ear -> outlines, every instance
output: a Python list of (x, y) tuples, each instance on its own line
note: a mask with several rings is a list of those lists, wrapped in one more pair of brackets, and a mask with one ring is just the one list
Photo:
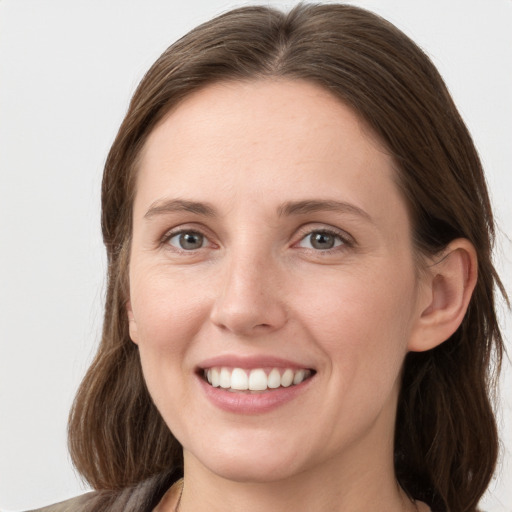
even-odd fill
[(136, 344), (138, 344), (138, 331), (136, 322), (134, 316), (131, 304), (131, 301), (128, 301), (126, 305), (126, 309), (128, 318), (129, 326), (129, 332), (131, 340)]
[(460, 325), (463, 319), (477, 281), (477, 256), (474, 247), (468, 239), (456, 239), (449, 244), (446, 249), (434, 258), (423, 272), (418, 309), (418, 316), (408, 346), (410, 351), (426, 351), (439, 345), (450, 337)]

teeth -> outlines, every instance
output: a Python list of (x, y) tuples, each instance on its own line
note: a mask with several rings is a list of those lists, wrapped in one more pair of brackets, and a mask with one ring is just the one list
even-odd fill
[(220, 385), (220, 374), (218, 369), (217, 368), (213, 368), (209, 370), (209, 371), (211, 375), (211, 383), (213, 387), (219, 387)]
[(267, 389), (267, 376), (264, 371), (265, 370), (259, 369), (253, 369), (250, 373), (249, 380), (249, 384), (248, 386), (250, 390), (259, 391)]
[(272, 369), (268, 376), (267, 383), (267, 384), (270, 389), (274, 389), (277, 388), (281, 386), (281, 376), (279, 371), (275, 368), (273, 369)]
[(293, 378), (293, 384), (295, 385), (300, 383), (304, 380), (305, 374), (305, 370), (300, 370), (296, 372)]
[(268, 389), (275, 389), (281, 387), (287, 387), (299, 384), (311, 375), (311, 370), (301, 369), (297, 370), (272, 368), (268, 373), (262, 368), (247, 370), (239, 368), (214, 367), (204, 371), (205, 379), (214, 387), (219, 387), (233, 391), (264, 391)]
[(294, 374), (292, 370), (291, 369), (287, 369), (283, 374), (281, 378), (281, 385), (284, 387), (289, 387), (293, 382), (294, 378)]
[(222, 368), (220, 372), (220, 377), (219, 381), (220, 387), (227, 389), (231, 388), (231, 372), (226, 368)]
[(239, 368), (235, 368), (231, 374), (231, 386), (230, 384), (231, 389), (240, 390), (245, 390), (249, 389), (249, 379), (245, 371)]

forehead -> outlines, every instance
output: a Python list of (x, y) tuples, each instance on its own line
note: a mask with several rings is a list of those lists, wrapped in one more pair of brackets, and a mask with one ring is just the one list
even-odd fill
[(309, 199), (313, 195), (323, 199), (350, 200), (354, 205), (363, 209), (381, 206), (386, 209), (381, 197), (387, 197), (388, 201), (402, 201), (396, 186), (393, 161), (372, 131), (356, 113), (325, 89), (309, 82), (276, 79), (245, 82), (225, 82), (211, 85), (189, 96), (170, 112), (149, 136), (140, 158), (135, 208), (147, 207), (165, 195), (202, 201), (213, 200), (234, 202), (234, 197), (258, 198), (258, 205), (277, 201)]
[[(385, 152), (385, 146), (378, 139), (377, 135), (358, 114), (325, 88), (305, 80), (294, 80), (278, 78), (244, 81), (227, 81), (211, 84), (189, 95), (171, 109), (150, 135), (142, 153), (146, 158), (152, 152), (148, 149), (155, 141), (170, 135), (187, 137), (205, 134), (213, 145), (226, 135), (229, 128), (235, 129), (230, 135), (233, 141), (245, 138), (250, 134), (254, 143), (264, 135), (268, 135), (277, 141), (294, 136), (302, 136), (304, 127), (309, 128), (309, 135), (312, 140), (315, 134), (313, 128), (339, 128), (350, 125), (350, 131), (363, 136), (380, 150)], [(325, 130), (321, 135), (327, 140), (329, 136)], [(249, 131), (238, 131), (242, 127)], [(344, 135), (349, 135), (348, 130)]]
[(205, 172), (217, 163), (240, 156), (239, 169), (254, 167), (263, 160), (286, 154), (287, 159), (292, 158), (297, 174), (306, 162), (334, 159), (343, 154), (345, 161), (379, 158), (384, 159), (392, 167), (392, 160), (372, 130), (357, 114), (324, 88), (310, 82), (299, 80), (266, 79), (261, 81), (238, 82), (223, 82), (207, 86), (187, 97), (169, 112), (149, 136), (141, 153), (139, 172), (143, 173), (150, 168), (176, 168), (187, 160), (191, 164), (193, 160), (200, 161), (205, 155), (208, 159)]

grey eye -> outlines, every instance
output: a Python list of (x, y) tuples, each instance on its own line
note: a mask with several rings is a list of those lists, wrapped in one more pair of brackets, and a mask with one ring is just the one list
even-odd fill
[(327, 250), (339, 246), (343, 243), (340, 237), (337, 235), (322, 231), (314, 231), (302, 239), (299, 245), (306, 248), (311, 248), (319, 250)]
[(197, 232), (182, 232), (173, 236), (169, 239), (168, 243), (173, 246), (183, 250), (195, 250), (199, 249), (203, 247), (205, 243), (205, 237), (201, 234)]

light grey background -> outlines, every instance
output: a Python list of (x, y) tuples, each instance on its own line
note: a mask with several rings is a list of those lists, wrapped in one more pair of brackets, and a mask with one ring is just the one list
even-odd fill
[[(105, 264), (99, 226), (99, 191), (103, 163), (131, 95), (145, 70), (170, 43), (202, 21), (245, 2), (213, 0), (189, 0), (177, 3), (170, 0), (0, 0), (0, 509), (21, 510), (65, 499), (85, 491), (71, 467), (66, 448), (66, 419), (73, 396), (98, 343), (101, 324)], [(501, 231), (497, 257), (502, 276), (511, 293), (512, 167), (512, 0), (362, 0), (351, 3), (374, 10), (399, 26), (429, 53), (447, 81), (484, 161)], [(507, 362), (502, 382), (501, 421), (503, 444), (500, 468), (482, 506), (489, 512), (512, 512), (512, 370)], [(510, 313), (501, 306), (510, 350), (511, 330)], [(269, 1), (261, 3), (289, 7), (296, 2)]]

